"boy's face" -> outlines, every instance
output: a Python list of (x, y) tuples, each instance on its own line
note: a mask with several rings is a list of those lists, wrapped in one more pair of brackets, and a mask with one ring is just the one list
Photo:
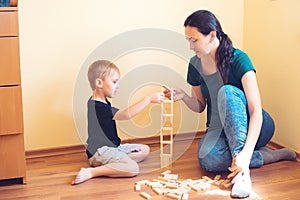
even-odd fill
[(109, 97), (110, 98), (114, 97), (115, 94), (118, 88), (119, 80), (120, 76), (118, 72), (117, 71), (113, 71), (107, 75), (104, 79), (102, 83), (103, 88), (102, 90), (104, 94), (105, 97)]

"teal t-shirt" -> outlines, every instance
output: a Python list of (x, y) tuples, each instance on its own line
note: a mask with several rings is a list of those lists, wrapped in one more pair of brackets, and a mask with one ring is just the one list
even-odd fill
[[(219, 72), (209, 75), (204, 75), (202, 71), (201, 62), (197, 56), (193, 56), (190, 60), (188, 68), (187, 81), (190, 85), (195, 86), (201, 86), (201, 90), (207, 104), (207, 127), (216, 127), (218, 128), (222, 126), (219, 117), (218, 109), (217, 104), (217, 95), (219, 90), (224, 84), (224, 83)], [(247, 54), (242, 51), (238, 49), (234, 49), (234, 54), (232, 62), (229, 70), (228, 79), (228, 84), (232, 85), (244, 91), (241, 80), (245, 73), (252, 70), (256, 73), (256, 71), (252, 63)]]

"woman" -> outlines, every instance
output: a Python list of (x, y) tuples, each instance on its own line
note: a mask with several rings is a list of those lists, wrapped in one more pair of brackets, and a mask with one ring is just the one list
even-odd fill
[[(234, 183), (231, 194), (234, 197), (244, 198), (250, 195), (252, 188), (249, 167), (260, 167), (264, 164), (275, 162), (281, 160), (296, 160), (296, 154), (288, 149), (282, 149), (274, 151), (265, 147), (272, 137), (274, 132), (274, 122), (267, 112), (264, 111), (261, 106), (261, 100), (256, 78), (256, 72), (247, 54), (238, 49), (234, 48), (228, 35), (224, 33), (218, 20), (211, 12), (204, 10), (200, 10), (191, 14), (184, 22), (186, 39), (189, 41), (190, 49), (194, 51), (196, 55), (191, 58), (188, 69), (187, 81), (192, 87), (192, 96), (190, 96), (180, 89), (174, 89), (174, 101), (182, 100), (190, 109), (196, 112), (203, 112), (207, 106), (207, 130), (205, 136), (200, 140), (198, 151), (198, 157), (200, 165), (206, 170), (212, 172), (222, 172), (230, 170), (229, 178), (234, 177), (232, 181)], [(169, 96), (171, 92), (165, 91), (165, 95)]]

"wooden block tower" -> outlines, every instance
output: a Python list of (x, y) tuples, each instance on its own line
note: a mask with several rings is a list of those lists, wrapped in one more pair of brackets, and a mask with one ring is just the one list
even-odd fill
[(169, 90), (171, 93), (171, 98), (169, 99), (164, 99), (163, 103), (161, 103), (161, 120), (160, 141), (160, 148), (161, 152), (160, 154), (161, 162), (161, 166), (162, 168), (167, 167), (171, 167), (172, 165), (173, 151), (173, 121), (174, 113), (173, 115), (174, 110), (173, 105), (174, 104), (173, 99), (173, 90), (166, 86), (163, 86), (164, 88)]

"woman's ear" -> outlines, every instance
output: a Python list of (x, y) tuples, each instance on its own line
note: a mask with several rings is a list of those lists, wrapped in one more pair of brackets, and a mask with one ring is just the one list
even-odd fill
[(103, 85), (103, 80), (99, 78), (97, 78), (96, 81), (96, 87), (97, 87), (102, 89)]
[(216, 31), (212, 31), (209, 33), (210, 37), (210, 42), (213, 42), (214, 40), (217, 36), (217, 32)]

